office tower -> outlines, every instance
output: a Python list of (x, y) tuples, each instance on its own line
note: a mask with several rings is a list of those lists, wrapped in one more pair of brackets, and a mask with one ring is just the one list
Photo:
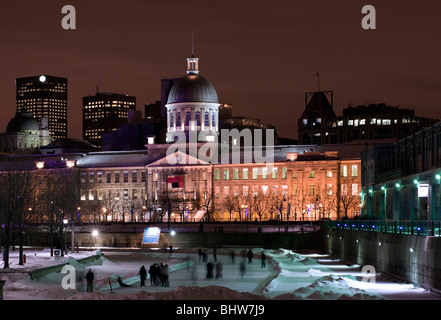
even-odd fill
[(130, 111), (136, 111), (136, 97), (121, 94), (111, 93), (101, 93), (97, 92), (95, 96), (87, 96), (83, 97), (83, 139), (99, 147), (102, 147), (102, 137), (104, 133), (119, 130), (123, 124), (126, 124), (128, 120), (128, 115)]
[(57, 77), (46, 75), (35, 76), (19, 78), (16, 79), (16, 113), (27, 112), (32, 112), (33, 116), (40, 122), (42, 117), (48, 117), (49, 130), (54, 142), (60, 139), (67, 138), (67, 132), (68, 128), (67, 121), (67, 104), (68, 91), (67, 78)]

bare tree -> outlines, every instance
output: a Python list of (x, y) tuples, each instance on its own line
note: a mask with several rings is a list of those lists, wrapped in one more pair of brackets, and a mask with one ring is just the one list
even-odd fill
[[(0, 174), (0, 223), (3, 227), (1, 230), (1, 242), (4, 252), (4, 269), (9, 268), (9, 248), (13, 242), (14, 233), (18, 233), (19, 242), (21, 242), (23, 234), (23, 227), (29, 217), (28, 210), (34, 200), (34, 193), (35, 189), (33, 176), (28, 165), (20, 164), (13, 164), (23, 168), (14, 168), (11, 164), (6, 164), (6, 170)], [(20, 259), (22, 255), (22, 245), (20, 245)]]
[[(347, 218), (349, 217), (348, 213), (352, 210), (356, 212), (359, 208), (360, 201), (360, 197), (357, 189), (352, 189), (352, 185), (353, 184), (349, 183), (347, 184), (342, 184), (342, 189), (340, 195), (340, 203), (342, 207), (344, 216), (343, 217), (343, 218)], [(351, 188), (348, 187), (351, 186)]]
[(233, 212), (234, 213), (236, 206), (236, 202), (237, 202), (234, 195), (230, 193), (225, 195), (224, 196), (221, 202), (221, 206), (223, 209), (229, 213), (229, 221), (231, 221), (232, 217)]
[(256, 200), (256, 195), (251, 192), (246, 192), (248, 193), (244, 194), (244, 202), (246, 205), (248, 209), (248, 212), (249, 220), (252, 221), (254, 211), (257, 199)]
[(240, 190), (236, 193), (235, 193), (233, 197), (235, 202), (235, 211), (237, 211), (239, 215), (239, 221), (242, 221), (242, 213), (247, 209), (246, 206), (245, 198), (244, 194), (242, 190)]
[(260, 188), (257, 192), (257, 194), (253, 195), (255, 199), (254, 204), (254, 212), (259, 216), (259, 220), (262, 221), (262, 216), (268, 211), (269, 205), (269, 199), (268, 195), (264, 193)]

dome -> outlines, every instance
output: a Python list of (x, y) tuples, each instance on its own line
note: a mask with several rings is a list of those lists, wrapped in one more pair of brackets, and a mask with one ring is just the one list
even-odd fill
[(38, 120), (34, 119), (31, 112), (23, 112), (21, 113), (17, 113), (14, 118), (12, 118), (9, 122), (7, 126), (6, 132), (13, 132), (32, 131), (36, 131), (40, 130), (40, 126)]
[(218, 103), (218, 97), (216, 91), (210, 82), (203, 77), (199, 75), (195, 74), (190, 74), (177, 80), (173, 86), (169, 94), (167, 102), (169, 104), (173, 103), (192, 102), (199, 102)]

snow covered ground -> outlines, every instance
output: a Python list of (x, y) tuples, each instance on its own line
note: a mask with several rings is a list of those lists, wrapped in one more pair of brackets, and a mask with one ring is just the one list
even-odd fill
[[(240, 273), (241, 252), (249, 248), (217, 248), (217, 261), (223, 265), (222, 278), (206, 279), (206, 263), (199, 261), (198, 248), (174, 248), (172, 255), (164, 249), (126, 250), (110, 250), (102, 249), (103, 256), (92, 263), (82, 264), (76, 261), (95, 254), (97, 250), (86, 250), (60, 257), (50, 257), (49, 250), (25, 249), (27, 262), (23, 267), (18, 265), (18, 251), (11, 252), (11, 264), (9, 270), (0, 269), (0, 280), (7, 280), (4, 289), (4, 300), (238, 300), (411, 300), (440, 300), (440, 295), (383, 274), (375, 274), (375, 282), (365, 277), (373, 275), (362, 271), (362, 266), (354, 265), (347, 265), (340, 260), (313, 252), (299, 254), (285, 249), (271, 250), (253, 249), (254, 256), (252, 264), (245, 263), (245, 274)], [(148, 269), (152, 263), (161, 263), (168, 264), (170, 268), (170, 287), (151, 286), (148, 278), (145, 287), (140, 287), (138, 272), (142, 264)], [(68, 275), (60, 272), (52, 272), (36, 280), (32, 280), (28, 273), (33, 270), (61, 264), (67, 261), (76, 268), (76, 289), (62, 289), (62, 279)], [(84, 275), (89, 269), (93, 270), (95, 277), (93, 293), (87, 293)], [(213, 249), (207, 247), (208, 261), (213, 261)], [(261, 252), (266, 254), (266, 267), (261, 266)], [(118, 282), (119, 277), (127, 286), (121, 286)], [(231, 250), (235, 253), (234, 264), (231, 258)]]

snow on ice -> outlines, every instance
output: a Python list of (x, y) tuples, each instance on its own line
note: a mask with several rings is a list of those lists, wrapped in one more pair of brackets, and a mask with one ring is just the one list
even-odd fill
[[(347, 265), (340, 260), (322, 254), (312, 253), (298, 253), (285, 249), (273, 250), (253, 249), (254, 257), (252, 263), (245, 262), (245, 273), (242, 275), (239, 269), (244, 248), (217, 248), (217, 261), (223, 264), (222, 278), (206, 279), (206, 264), (198, 258), (198, 248), (175, 248), (172, 255), (162, 249), (139, 250), (135, 249), (121, 250), (102, 249), (102, 255), (94, 261), (84, 264), (80, 260), (96, 254), (96, 250), (85, 250), (78, 253), (70, 253), (63, 257), (51, 257), (48, 250), (25, 249), (27, 263), (23, 266), (18, 265), (18, 253), (12, 250), (10, 269), (0, 269), (0, 280), (5, 280), (4, 293), (4, 300), (347, 300), (437, 300), (441, 297), (435, 293), (380, 273), (376, 274), (375, 281), (367, 281), (360, 265)], [(168, 264), (170, 271), (170, 287), (152, 286), (148, 277), (145, 287), (141, 287), (138, 273), (142, 264), (148, 269), (152, 263), (161, 263)], [(36, 279), (31, 279), (30, 271), (58, 265), (66, 263), (75, 268), (76, 282), (76, 289), (63, 289), (61, 283), (66, 274), (59, 271), (50, 272)], [(86, 292), (85, 274), (90, 268), (95, 273), (94, 293)], [(266, 256), (266, 266), (262, 267), (260, 258), (263, 251)], [(209, 260), (213, 262), (213, 249), (207, 248)], [(235, 253), (234, 263), (231, 258), (231, 250)]]

